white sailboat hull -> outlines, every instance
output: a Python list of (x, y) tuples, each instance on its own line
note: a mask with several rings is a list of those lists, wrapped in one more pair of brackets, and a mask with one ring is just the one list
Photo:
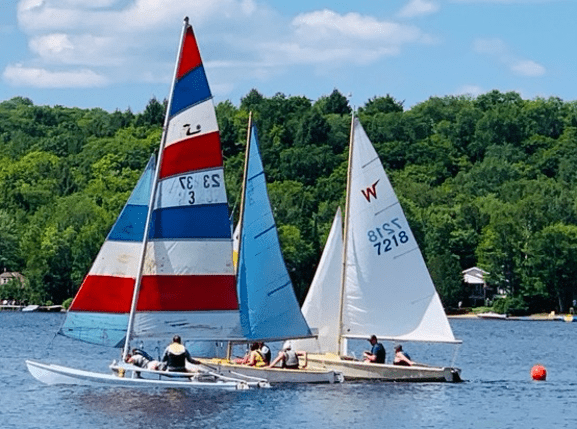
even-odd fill
[(338, 371), (333, 370), (320, 367), (315, 368), (289, 369), (261, 367), (254, 367), (232, 363), (226, 360), (220, 359), (199, 359), (206, 365), (212, 368), (216, 372), (232, 377), (241, 375), (247, 377), (252, 377), (261, 379), (265, 379), (270, 383), (298, 383), (319, 384), (328, 383), (330, 384), (344, 382), (343, 375)]
[[(161, 379), (160, 375), (158, 379), (148, 378), (136, 378), (120, 376), (116, 373), (107, 374), (71, 368), (53, 364), (45, 364), (27, 360), (26, 364), (31, 375), (38, 380), (48, 385), (61, 384), (88, 385), (111, 385), (133, 387), (140, 386), (144, 386), (148, 387), (153, 386), (171, 388), (189, 388), (196, 389), (201, 388), (235, 390), (242, 390), (254, 387), (266, 387), (266, 383), (258, 382), (248, 382), (240, 380), (226, 380), (206, 381), (190, 380), (189, 378), (171, 379)], [(142, 370), (141, 372), (154, 372), (150, 371)]]
[(462, 381), (460, 377), (460, 369), (451, 367), (440, 367), (415, 365), (410, 367), (397, 365), (387, 364), (367, 363), (355, 360), (341, 359), (338, 355), (328, 353), (326, 354), (308, 354), (309, 367), (322, 367), (329, 368), (342, 373), (346, 380), (372, 380), (393, 381), (416, 382), (458, 382)]

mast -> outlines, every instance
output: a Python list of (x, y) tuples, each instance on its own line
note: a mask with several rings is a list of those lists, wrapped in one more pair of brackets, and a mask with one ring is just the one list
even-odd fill
[(174, 70), (170, 93), (164, 120), (163, 129), (154, 177), (145, 226), (142, 248), (136, 277), (128, 323), (127, 327), (126, 338), (122, 356), (123, 362), (125, 359), (129, 350), (131, 333), (134, 323), (135, 315), (141, 284), (142, 274), (148, 241), (148, 237), (150, 229), (150, 223), (155, 201), (160, 167), (162, 164), (163, 152), (167, 137), (167, 131), (170, 118), (169, 113), (172, 105), (174, 89), (181, 57), (186, 31), (189, 26), (189, 19), (185, 16), (181, 34), (181, 38)]
[(252, 126), (252, 110), (249, 114), (247, 133), (247, 140), (245, 154), (245, 161), (244, 165), (242, 185), (241, 190), (241, 200), (239, 216), (239, 231), (238, 244), (237, 267), (237, 277), (238, 275), (238, 268), (240, 261), (240, 256), (241, 246), (244, 215), (246, 185), (248, 172), (248, 163), (250, 147)]
[(343, 317), (344, 293), (346, 275), (348, 238), (350, 204), (351, 175), (353, 155), (354, 118), (354, 110), (351, 119), (351, 124), (349, 150), (347, 174), (346, 197), (345, 205), (344, 226), (343, 246), (342, 265), (341, 287), (340, 292), (339, 317), (338, 332), (337, 351), (340, 355), (347, 350), (341, 350), (342, 346)]

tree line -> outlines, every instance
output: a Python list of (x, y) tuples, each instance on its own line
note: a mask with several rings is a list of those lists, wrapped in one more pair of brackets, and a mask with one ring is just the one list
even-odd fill
[[(577, 295), (577, 202), (577, 102), (567, 102), (555, 97), (524, 100), (518, 93), (494, 91), (477, 96), (432, 97), (408, 109), (391, 95), (372, 97), (356, 112), (383, 163), (423, 253), (445, 307), (466, 303), (470, 292), (462, 281), (462, 270), (477, 265), (489, 273), (485, 278), (493, 288), (505, 291), (508, 298), (500, 303), (509, 312), (567, 311)], [(23, 288), (13, 282), (0, 287), (0, 297), (27, 303), (62, 303), (76, 292), (150, 156), (158, 150), (166, 102), (151, 99), (142, 113), (34, 105), (30, 99), (18, 97), (0, 103), (0, 270), (20, 271), (28, 278)], [(336, 209), (344, 206), (351, 109), (347, 99), (337, 90), (316, 100), (279, 93), (267, 98), (253, 88), (236, 106), (228, 100), (216, 105), (225, 165), (226, 184), (233, 222), (238, 216), (248, 118), (250, 111), (257, 125), (269, 192), (285, 258), (298, 297), (302, 303), (313, 276)]]

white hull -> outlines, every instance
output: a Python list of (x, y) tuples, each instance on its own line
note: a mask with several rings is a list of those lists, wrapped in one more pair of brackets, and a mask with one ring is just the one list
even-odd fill
[(142, 378), (124, 377), (125, 371), (118, 371), (115, 373), (107, 374), (76, 369), (53, 364), (45, 364), (27, 360), (26, 362), (29, 372), (38, 380), (48, 385), (61, 384), (88, 385), (117, 385), (131, 387), (144, 386), (148, 387), (153, 386), (171, 388), (194, 388), (226, 389), (228, 390), (247, 389), (253, 387), (266, 387), (267, 383), (258, 382), (254, 381), (250, 382), (225, 378), (212, 381), (207, 381), (191, 380), (187, 377), (179, 377), (179, 379), (166, 379), (161, 377), (166, 377), (159, 371), (148, 371), (139, 369), (140, 374), (147, 373), (158, 378)]
[(312, 384), (331, 383), (329, 384), (344, 382), (342, 374), (334, 370), (323, 368), (290, 369), (259, 367), (254, 367), (232, 363), (226, 360), (220, 359), (200, 359), (204, 364), (216, 372), (227, 376), (234, 377), (242, 376), (262, 379), (266, 379), (269, 383), (307, 383)]
[(449, 367), (439, 367), (415, 365), (410, 367), (397, 365), (387, 364), (366, 363), (361, 361), (354, 360), (342, 359), (338, 356), (333, 354), (308, 354), (308, 358), (309, 366), (330, 368), (343, 374), (346, 380), (372, 380), (418, 382), (457, 382), (461, 381), (460, 374), (460, 369)]

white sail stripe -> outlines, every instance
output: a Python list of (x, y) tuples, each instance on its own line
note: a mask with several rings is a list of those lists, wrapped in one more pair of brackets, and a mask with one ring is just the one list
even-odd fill
[(169, 120), (166, 139), (166, 147), (193, 136), (199, 136), (213, 132), (218, 131), (218, 125), (215, 113), (214, 106), (212, 99), (209, 99), (201, 103), (193, 106), (181, 112)]
[(223, 167), (219, 167), (213, 169), (190, 173), (182, 174), (176, 176), (172, 176), (159, 182), (157, 194), (154, 209), (163, 208), (177, 207), (212, 204), (227, 204), (227, 197), (225, 188)]
[(142, 242), (134, 241), (118, 241), (106, 240), (102, 246), (89, 272), (90, 275), (101, 275), (121, 277), (130, 277), (135, 278), (137, 273), (140, 255), (142, 247)]
[(230, 311), (215, 311), (143, 312), (136, 313), (133, 335), (134, 339), (142, 338), (153, 339), (158, 339), (165, 342), (177, 331), (185, 340), (193, 340), (244, 339), (240, 325), (240, 318), (238, 310)]
[[(200, 241), (192, 240), (183, 241), (167, 240), (157, 240), (149, 242), (143, 269), (143, 275), (234, 275), (234, 267), (232, 261), (232, 240), (222, 240), (216, 241), (204, 240)], [(191, 259), (191, 255), (196, 256)]]
[[(199, 241), (176, 241), (161, 240), (148, 242), (145, 263), (143, 269), (143, 275), (195, 275), (234, 275), (234, 268), (232, 262), (232, 244), (230, 240), (212, 241), (207, 240)], [(90, 275), (101, 275), (121, 277), (136, 277), (142, 242), (105, 241), (90, 271)], [(195, 258), (190, 258), (190, 255), (195, 255)]]

